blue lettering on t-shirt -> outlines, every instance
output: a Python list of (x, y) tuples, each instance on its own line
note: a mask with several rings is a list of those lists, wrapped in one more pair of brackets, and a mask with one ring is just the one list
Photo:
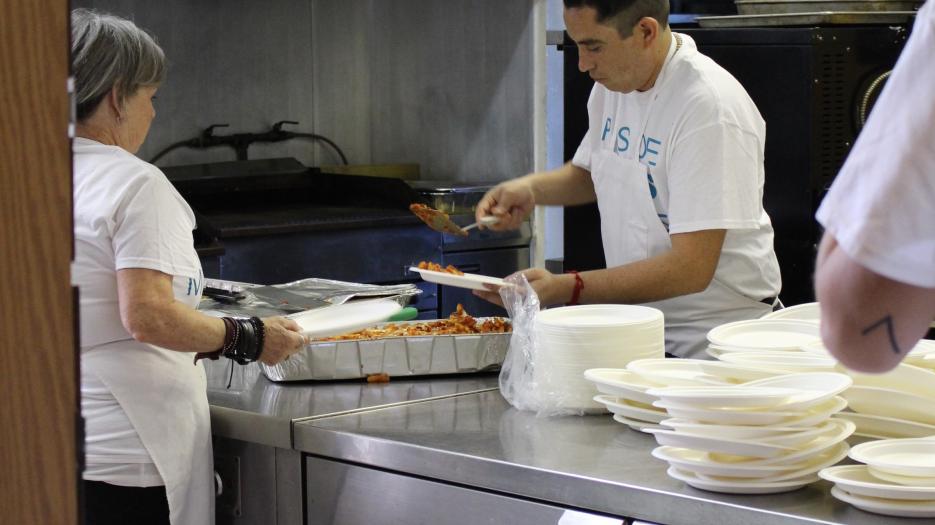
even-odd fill
[(654, 149), (654, 146), (661, 146), (661, 141), (651, 137), (647, 137), (644, 135), (641, 139), (640, 153), (639, 157), (642, 161), (648, 154), (652, 154), (652, 158), (647, 160), (646, 164), (650, 166), (655, 166), (656, 162), (654, 158), (658, 157), (659, 151), (658, 149)]
[(657, 195), (657, 190), (653, 179), (651, 174), (650, 174), (648, 170), (647, 171), (647, 177), (649, 186), (650, 194), (653, 199), (655, 199)]
[(629, 139), (630, 127), (620, 127), (617, 133), (617, 138), (615, 142), (614, 151), (617, 153), (621, 153), (627, 151), (629, 146)]
[(607, 135), (611, 130), (613, 126), (612, 125), (612, 120), (609, 116), (605, 121), (604, 128), (602, 134), (601, 141), (607, 140), (606, 139)]

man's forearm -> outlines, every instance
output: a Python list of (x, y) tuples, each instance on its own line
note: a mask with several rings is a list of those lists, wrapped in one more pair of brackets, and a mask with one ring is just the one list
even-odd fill
[(532, 187), (537, 205), (576, 205), (594, 202), (596, 198), (592, 180), (589, 172), (568, 162), (560, 167), (552, 170), (530, 174), (525, 177)]
[(820, 248), (815, 281), (816, 293), (821, 309), (822, 338), (832, 354), (847, 366), (861, 371), (880, 372), (893, 368), (926, 332), (935, 314), (935, 289), (921, 288), (887, 278), (864, 267), (841, 250), (833, 236), (826, 234)]

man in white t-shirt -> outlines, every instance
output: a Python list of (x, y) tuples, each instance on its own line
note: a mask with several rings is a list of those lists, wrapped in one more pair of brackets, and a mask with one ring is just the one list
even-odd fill
[[(572, 161), (554, 170), (535, 173), (497, 185), (477, 206), (477, 217), (492, 214), (502, 218), (492, 229), (515, 229), (536, 205), (575, 205), (598, 201), (607, 269), (556, 276), (539, 268), (524, 272), (544, 305), (563, 303), (644, 303), (662, 309), (666, 318), (666, 350), (681, 357), (703, 357), (706, 332), (721, 323), (758, 317), (772, 309), (781, 286), (770, 220), (763, 208), (765, 124), (751, 99), (733, 76), (698, 51), (691, 37), (670, 32), (667, 0), (566, 0), (564, 14), (567, 32), (578, 46), (580, 68), (596, 81), (588, 103), (589, 129)], [(477, 292), (482, 297), (499, 303), (495, 293)]]
[(935, 7), (929, 1), (919, 10), (910, 38), (866, 124), (816, 216), (826, 229), (818, 255), (815, 290), (821, 306), (822, 335), (828, 349), (844, 364), (860, 371), (881, 372), (895, 367), (927, 331), (935, 318), (935, 98), (932, 91), (935, 84)]

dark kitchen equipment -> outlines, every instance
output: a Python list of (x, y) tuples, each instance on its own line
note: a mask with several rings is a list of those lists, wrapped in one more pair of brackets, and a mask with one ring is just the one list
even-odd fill
[(471, 315), (479, 317), (504, 315), (504, 310), (472, 295), (468, 290), (437, 287), (408, 272), (408, 267), (424, 261), (452, 264), (466, 272), (502, 277), (529, 266), (530, 225), (514, 232), (478, 231), (466, 238), (432, 231), (407, 209), (412, 202), (434, 203), (440, 194), (447, 195), (449, 205), (458, 205), (451, 218), (460, 227), (474, 221), (473, 207), (489, 186), (464, 185), (448, 182), (413, 181), (413, 185), (395, 178), (332, 174), (304, 166), (293, 158), (225, 162), (161, 168), (197, 213), (196, 241), (206, 277), (231, 281), (262, 284), (286, 283), (310, 277), (371, 284), (416, 283), (424, 292), (411, 300), (422, 318), (446, 318), (460, 302)]
[[(788, 305), (813, 301), (812, 275), (820, 232), (813, 215), (849, 151), (907, 38), (908, 28), (904, 25), (870, 25), (847, 27), (753, 28), (702, 29), (695, 27), (672, 27), (676, 31), (691, 35), (701, 51), (727, 69), (743, 84), (766, 121), (765, 183), (764, 204), (775, 229), (775, 245), (783, 280), (782, 300)], [(597, 205), (565, 208), (565, 269), (583, 270), (604, 267)], [(563, 44), (565, 71), (564, 94), (565, 158), (571, 158), (588, 127), (586, 104), (593, 83), (577, 69), (577, 51), (568, 39)]]

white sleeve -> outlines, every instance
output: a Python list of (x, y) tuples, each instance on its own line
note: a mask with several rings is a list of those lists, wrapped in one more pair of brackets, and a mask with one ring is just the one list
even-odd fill
[(935, 99), (931, 91), (935, 81), (935, 33), (935, 8), (930, 1), (919, 12), (908, 43), (857, 141), (817, 213), (818, 220), (835, 238), (846, 254), (868, 269), (894, 280), (921, 287), (935, 288)]
[(756, 135), (730, 123), (718, 122), (695, 130), (683, 137), (671, 148), (672, 154), (668, 168), (669, 208), (670, 234), (712, 229), (746, 229), (757, 228), (762, 214), (761, 189), (762, 158), (759, 154), (760, 142)]
[(113, 243), (116, 269), (133, 268), (144, 268), (160, 271), (171, 275), (186, 276), (199, 275), (199, 269), (192, 266), (193, 234), (194, 224), (185, 204), (173, 189), (170, 184), (161, 174), (141, 177), (140, 182), (130, 190), (116, 210)]

